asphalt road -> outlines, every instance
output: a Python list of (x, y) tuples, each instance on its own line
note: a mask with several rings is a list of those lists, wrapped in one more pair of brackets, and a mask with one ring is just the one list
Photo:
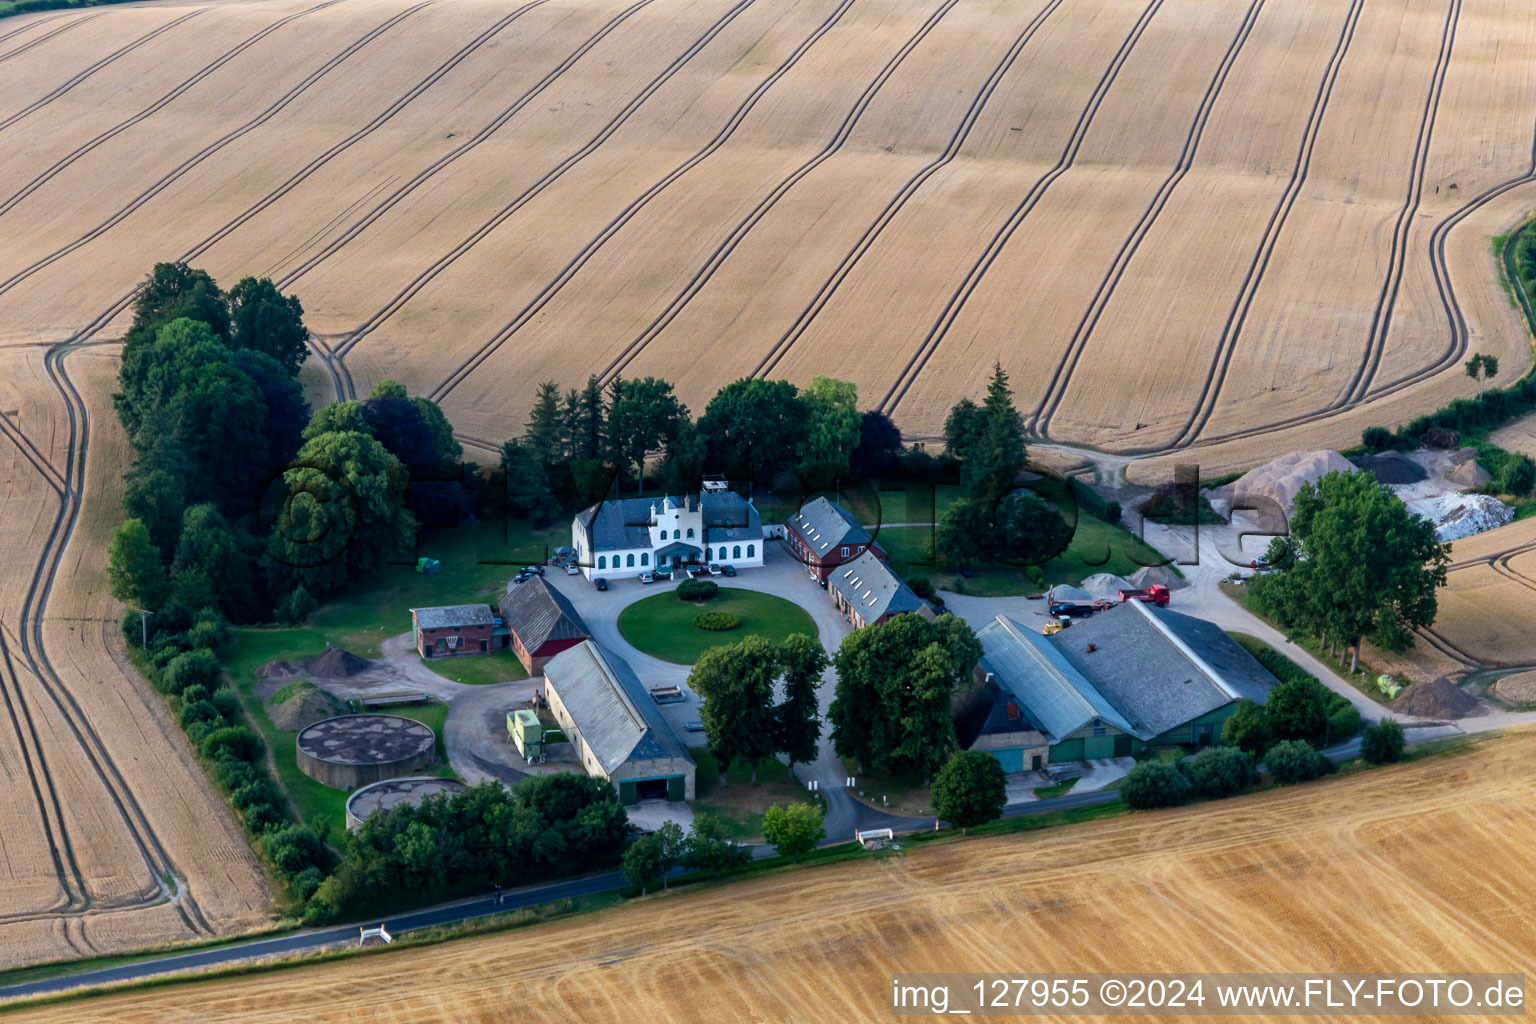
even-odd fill
[[(167, 955), (130, 964), (92, 970), (0, 988), (0, 1001), (49, 994), (76, 988), (130, 982), (172, 973), (225, 966), (256, 958), (293, 954), (358, 940), (360, 926), (385, 925), (392, 936), (427, 927), (446, 925), (561, 899), (622, 889), (626, 884), (620, 872), (609, 872), (504, 893), (504, 902), (498, 906), (488, 898), (455, 902), (395, 917), (296, 932), (281, 937), (231, 944), (194, 952)], [(1002, 810), (1005, 817), (1045, 813), (1109, 802), (1119, 797), (1115, 790), (1066, 795), (1059, 798), (1008, 805)], [(934, 829), (934, 818), (889, 818), (889, 827), (906, 834)], [(835, 845), (849, 841), (850, 837), (834, 837), (822, 845)], [(770, 847), (755, 848), (756, 856), (772, 855)]]

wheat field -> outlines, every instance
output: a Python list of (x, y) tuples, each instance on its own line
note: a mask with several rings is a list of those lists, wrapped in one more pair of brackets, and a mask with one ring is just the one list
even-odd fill
[[(1499, 284), (1489, 241), (1535, 205), (1536, 24), (1523, 0), (422, 0), (164, 1), (0, 20), (0, 664), (1, 814), (25, 824), (0, 839), (0, 966), (236, 932), (272, 918), (263, 875), (161, 705), (127, 666), (101, 571), (127, 453), (109, 404), (117, 348), (136, 286), (154, 261), (186, 259), (225, 282), (266, 274), (302, 297), (318, 348), (304, 378), (314, 401), (362, 393), (386, 375), (440, 401), (467, 444), (491, 447), (519, 432), (537, 381), (659, 374), (697, 411), (730, 378), (844, 376), (915, 439), (938, 434), (945, 411), (1000, 359), (1039, 438), (1156, 456), (1131, 468), (1151, 475), (1194, 458), (1217, 473), (1302, 447), (1348, 444), (1364, 425), (1396, 423), (1474, 389), (1459, 367), (1470, 350), (1500, 356), (1503, 383), (1529, 364), (1527, 337)], [(1479, 652), (1503, 636), (1456, 640)]]
[(566, 922), (361, 959), (111, 996), (18, 1014), (16, 1020), (165, 1024), (178, 1021), (311, 1022), (526, 1021), (888, 1020), (890, 976), (900, 972), (1205, 971), (1533, 971), (1536, 941), (1526, 880), (1536, 865), (1536, 830), (1528, 811), (1536, 789), (1528, 764), (1536, 752), (1536, 735), (1528, 731), (1481, 741), (1469, 752), (1197, 808), (1143, 814), (1036, 833), (909, 850), (897, 858), (852, 862), (695, 892), (678, 892)]
[(1432, 629), (1420, 632), (1424, 658), (1447, 663), (1449, 672), (1468, 668), (1536, 666), (1536, 519), (1527, 519), (1454, 543), (1447, 587), (1438, 593), (1439, 613)]

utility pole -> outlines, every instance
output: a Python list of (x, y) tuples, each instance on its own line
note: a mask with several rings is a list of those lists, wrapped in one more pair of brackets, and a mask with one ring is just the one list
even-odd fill
[(147, 610), (141, 609), (137, 609), (141, 615), (141, 648), (147, 648)]

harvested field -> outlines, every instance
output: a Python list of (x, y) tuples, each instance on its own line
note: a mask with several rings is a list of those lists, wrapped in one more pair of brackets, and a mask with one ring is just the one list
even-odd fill
[(1004, 3), (999, 0), (637, 0), (550, 0), (544, 3), (265, 0), (237, 5), (172, 3), (69, 15), (0, 62), (0, 131), (28, 144), (6, 147), (0, 342), (116, 333), (131, 290), (153, 258), (186, 257), (223, 279), (267, 273), (304, 298), (336, 390), (351, 394), (387, 374), (442, 400), (464, 436), (499, 441), (521, 424), (536, 380), (661, 373), (695, 406), (743, 371), (802, 380), (824, 371), (852, 378), (912, 436), (936, 435), (948, 405), (1001, 357), (1037, 430), (1059, 440), (1133, 451), (1195, 446), (1214, 467), (1354, 438), (1363, 422), (1393, 422), (1475, 388), (1459, 371), (1467, 345), (1500, 356), (1505, 380), (1529, 363), (1524, 333), (1498, 285), (1486, 240), (1533, 204), (1530, 109), (1536, 102), (1536, 28), (1520, 0), (1258, 0), (1225, 6), (1187, 0)]
[[(493, 445), (519, 431), (538, 380), (664, 374), (697, 411), (720, 384), (741, 375), (850, 377), (912, 437), (934, 436), (958, 395), (978, 392), (994, 358), (1009, 370), (1033, 429), (1059, 441), (1172, 453), (1133, 468), (1138, 475), (1198, 456), (1208, 474), (1353, 441), (1363, 425), (1396, 423), (1476, 388), (1459, 367), (1469, 349), (1500, 356), (1502, 384), (1529, 365), (1528, 337), (1498, 284), (1488, 242), (1536, 203), (1531, 112), (1536, 102), (1536, 24), (1523, 0), (1245, 0), (1025, 0), (260, 0), (164, 2), (8, 18), (0, 58), (0, 630), (0, 766), (15, 780), (0, 809), (32, 827), (6, 831), (0, 874), (0, 965), (234, 931), (268, 919), (268, 895), (258, 867), (158, 701), (126, 667), (101, 569), (125, 458), (108, 395), (132, 291), (155, 260), (185, 258), (225, 281), (266, 274), (303, 298), (320, 357), (305, 375), (314, 398), (355, 394), (387, 375), (440, 400), (467, 443)], [(1532, 627), (1452, 608), (1443, 624), (1458, 659), (1536, 658)], [(1466, 587), (1512, 602), (1536, 569), (1524, 555), (1465, 573)], [(186, 893), (170, 904), (162, 878), (184, 879)]]
[(999, 970), (1020, 963), (1019, 934), (1030, 934), (1030, 971), (1280, 971), (1316, 968), (1342, 972), (1536, 970), (1536, 934), (1523, 881), (1536, 866), (1536, 830), (1528, 811), (1536, 786), (1527, 765), (1536, 753), (1536, 734), (1527, 731), (1479, 742), (1473, 751), (1218, 804), (931, 848), (914, 844), (900, 857), (854, 862), (662, 898), (546, 926), (346, 962), (63, 1004), (18, 1014), (17, 1020), (154, 1022), (194, 1002), (202, 1021), (491, 1021), (504, 1019), (511, 999), (527, 1021), (693, 1021), (706, 1002), (717, 1020), (826, 1020), (829, 1005), (845, 1020), (886, 1020), (892, 973)]
[(1495, 444), (1507, 450), (1536, 457), (1536, 413), (1514, 422), (1491, 434), (1489, 439)]
[(1528, 519), (1454, 543), (1447, 587), (1439, 593), (1439, 614), (1433, 628), (1421, 634), (1419, 644), (1426, 659), (1450, 659), (1458, 670), (1486, 667), (1536, 666), (1536, 519)]
[[(117, 359), (110, 348), (88, 348), (57, 355), (39, 347), (0, 348), (0, 407), (6, 441), (0, 463), (0, 672), (0, 762), (10, 782), (0, 800), (7, 824), (0, 846), (0, 969), (43, 960), (113, 952), (252, 929), (273, 919), (268, 883), (225, 803), (213, 790), (164, 706), (130, 666), (117, 628), (121, 607), (106, 593), (105, 550), (117, 513), (126, 443), (109, 411)], [(81, 460), (88, 437), (93, 459)]]

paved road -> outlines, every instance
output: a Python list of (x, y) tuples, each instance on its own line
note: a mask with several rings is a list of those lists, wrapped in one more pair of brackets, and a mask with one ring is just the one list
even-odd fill
[[(211, 969), (253, 959), (295, 954), (358, 941), (360, 923), (306, 930), (284, 936), (222, 946), (201, 951), (163, 956), (134, 963), (0, 988), (0, 1001), (55, 993), (74, 988), (131, 982), (176, 972)], [(506, 892), (499, 907), (486, 898), (455, 902), (399, 916), (361, 922), (371, 927), (383, 922), (393, 937), (417, 929), (454, 923), (566, 898), (615, 891), (625, 886), (621, 872), (611, 872)], [(1009, 805), (1002, 812), (1007, 817), (1045, 813), (1113, 801), (1119, 794), (1112, 791), (1067, 795), (1060, 798)], [(934, 829), (934, 818), (903, 818), (870, 811), (883, 820), (863, 823), (863, 828), (892, 827), (899, 835)], [(850, 841), (852, 836), (832, 836), (822, 846), (838, 845)], [(754, 855), (760, 857), (774, 854), (769, 846), (754, 847)]]

